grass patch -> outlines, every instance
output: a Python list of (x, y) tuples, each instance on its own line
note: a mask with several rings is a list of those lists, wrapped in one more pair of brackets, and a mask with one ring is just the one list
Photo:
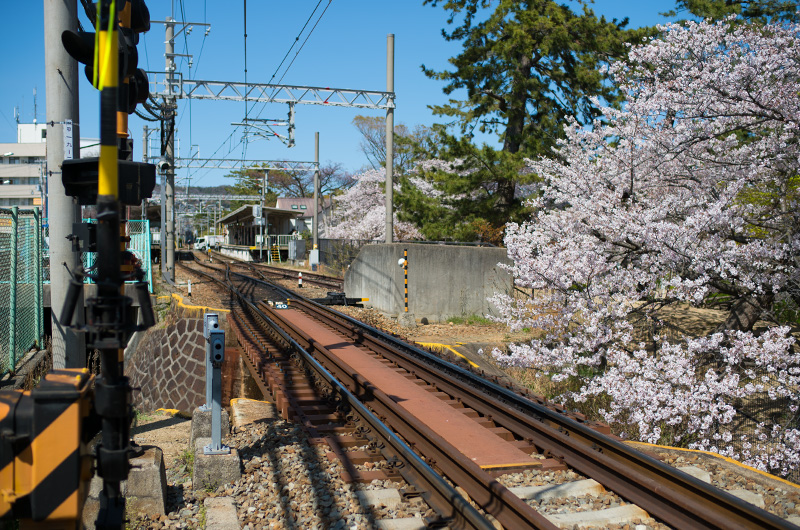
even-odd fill
[(447, 322), (454, 324), (461, 325), (492, 325), (496, 323), (482, 316), (478, 315), (470, 315), (466, 316), (452, 317), (448, 319), (447, 318)]
[(191, 475), (193, 468), (195, 456), (193, 451), (190, 449), (185, 449), (178, 457), (178, 464), (182, 471), (187, 473)]

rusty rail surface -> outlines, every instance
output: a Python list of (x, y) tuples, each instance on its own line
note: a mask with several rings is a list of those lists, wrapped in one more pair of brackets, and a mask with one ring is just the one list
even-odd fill
[[(245, 298), (230, 281), (224, 282), (210, 274), (191, 269), (222, 285), (234, 294), (242, 310), (249, 318), (243, 319), (232, 310), (231, 316), (237, 319), (235, 326), (254, 332), (254, 326), (271, 338), (270, 345), (276, 349), (291, 348), (317, 377), (332, 389), (332, 393), (362, 421), (372, 436), (376, 438), (384, 457), (401, 463), (398, 470), (405, 480), (419, 490), (423, 498), (443, 519), (447, 526), (456, 529), (494, 530), (495, 525), (479, 512), (450, 485), (441, 475), (436, 472), (318, 361), (258, 307)], [(268, 359), (259, 359), (257, 363), (247, 358), (246, 364), (262, 390), (266, 392), (267, 388), (263, 383), (264, 367), (256, 365), (267, 363)], [(511, 528), (536, 528), (553, 530), (557, 528), (545, 519), (542, 525), (527, 524)], [(217, 267), (209, 267), (221, 273)]]
[[(456, 399), (532, 444), (541, 452), (559, 460), (645, 510), (652, 516), (675, 528), (797, 528), (786, 521), (684, 473), (591, 428), (544, 404), (525, 397), (352, 318), (304, 299), (296, 298), (290, 303), (330, 326), (349, 339), (380, 354)], [(344, 381), (360, 397), (369, 399), (369, 404), (381, 416), (397, 415), (397, 422), (406, 424), (409, 436), (423, 438), (426, 428), (415, 424), (414, 419), (404, 418), (394, 410), (391, 400), (341, 362), (326, 358), (322, 363)], [(487, 493), (479, 493), (478, 480), (461, 477), (471, 472), (456, 461), (445, 474), (462, 487), (481, 506), (503, 503), (507, 500), (499, 484), (490, 486)], [(520, 509), (508, 508), (501, 523), (508, 528), (553, 527), (548, 521), (533, 520)], [(432, 443), (414, 439), (415, 448), (433, 460), (440, 469), (447, 456), (440, 453), (446, 442)], [(291, 332), (293, 341), (313, 352), (325, 355), (312, 339), (295, 330)], [(267, 321), (276, 327), (282, 319), (264, 303), (258, 306)], [(461, 483), (461, 479), (473, 482), (468, 489)], [(484, 479), (481, 488), (489, 483)]]
[(295, 300), (292, 304), (332, 327), (352, 340), (379, 353), (482, 414), (491, 417), (499, 425), (534, 444), (539, 450), (560, 460), (581, 473), (590, 477), (667, 524), (677, 528), (795, 528), (789, 522), (661, 462), (618, 441), (549, 408), (476, 376), (470, 372), (346, 316), (306, 300)]
[[(267, 265), (263, 263), (249, 262), (214, 252), (236, 265), (248, 268), (252, 271), (258, 273), (264, 271), (269, 274), (279, 276), (281, 279), (298, 281), (298, 272), (302, 272), (303, 282), (342, 291), (344, 280), (336, 277), (310, 272), (300, 271)], [(270, 281), (262, 275), (261, 279), (265, 281)]]
[(356, 370), (339, 359), (303, 331), (295, 328), (281, 316), (280, 311), (276, 311), (263, 302), (256, 305), (306, 350), (316, 355), (318, 360), (341, 382), (404, 439), (414, 446), (427, 459), (433, 461), (438, 469), (466, 492), (480, 507), (493, 516), (506, 528), (512, 529), (541, 528), (558, 528), (517, 496), (512, 493), (433, 430), (397, 404), (392, 398), (358, 374)]

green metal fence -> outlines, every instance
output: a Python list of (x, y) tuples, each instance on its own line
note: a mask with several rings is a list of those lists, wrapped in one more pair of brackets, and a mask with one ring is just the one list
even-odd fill
[(151, 241), (150, 224), (149, 220), (128, 220), (126, 224), (126, 233), (130, 238), (128, 248), (137, 258), (140, 262), (142, 270), (145, 274), (144, 280), (148, 282), (150, 294), (153, 292), (151, 252)]
[[(127, 245), (128, 250), (132, 252), (140, 262), (141, 267), (145, 275), (144, 280), (148, 282), (150, 292), (153, 293), (151, 250), (151, 243), (150, 224), (149, 220), (129, 220), (123, 222), (126, 232), (126, 236), (130, 237), (130, 241)], [(86, 252), (81, 255), (83, 269), (91, 273), (96, 259), (96, 253)], [(46, 244), (44, 251), (44, 264), (49, 264), (49, 248)], [(49, 225), (45, 224), (44, 230), (45, 242), (49, 244)], [(44, 283), (50, 283), (49, 265), (44, 272)], [(82, 219), (86, 223), (96, 223), (96, 219)], [(89, 278), (85, 278), (85, 283), (93, 283)]]
[(41, 346), (44, 332), (43, 311), (43, 234), (39, 208), (23, 209), (13, 208), (0, 208), (0, 372), (4, 374), (15, 369), (17, 363), (25, 353), (35, 346)]

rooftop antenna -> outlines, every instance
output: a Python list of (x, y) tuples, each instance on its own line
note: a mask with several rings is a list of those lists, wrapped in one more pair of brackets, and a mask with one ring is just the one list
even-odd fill
[(14, 106), (14, 116), (16, 124), (18, 124), (19, 126), (20, 120), (19, 106)]
[(37, 123), (36, 115), (37, 117), (37, 91), (36, 87), (34, 87), (33, 92), (34, 116), (33, 119), (33, 124)]

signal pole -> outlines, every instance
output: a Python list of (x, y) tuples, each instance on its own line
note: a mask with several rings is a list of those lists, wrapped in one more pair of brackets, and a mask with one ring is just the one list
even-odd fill
[[(58, 316), (66, 298), (70, 277), (68, 270), (75, 270), (80, 264), (80, 257), (73, 249), (71, 241), (66, 238), (72, 233), (73, 223), (80, 222), (80, 206), (74, 198), (67, 195), (61, 177), (61, 164), (64, 159), (79, 158), (79, 129), (78, 70), (77, 61), (67, 53), (61, 42), (62, 31), (77, 31), (77, 0), (44, 0), (44, 33), (45, 41), (47, 152), (47, 186), (50, 251), (52, 347), (54, 368), (83, 368), (86, 364), (85, 341), (83, 334), (60, 324)], [(77, 304), (76, 322), (80, 325), (84, 320), (84, 299), (81, 291)]]

